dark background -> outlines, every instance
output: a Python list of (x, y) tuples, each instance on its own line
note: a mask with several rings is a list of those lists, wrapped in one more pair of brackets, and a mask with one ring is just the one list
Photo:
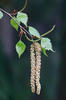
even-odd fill
[[(46, 52), (48, 53), (48, 57), (47, 57), (42, 54), (42, 59), (41, 78), (41, 82), (42, 88), (40, 96), (35, 95), (37, 94), (32, 94), (30, 87), (30, 47), (30, 43), (23, 37), (22, 39), (27, 46), (27, 48), (25, 52), (21, 57), (21, 59), (19, 59), (15, 50), (15, 45), (19, 39), (18, 33), (11, 27), (10, 22), (10, 18), (6, 15), (4, 13), (4, 16), (2, 20), (0, 20), (0, 100), (66, 100), (66, 68), (65, 63), (66, 59), (65, 54), (66, 56), (66, 49), (65, 45), (66, 41), (66, 33), (65, 35), (66, 29), (66, 0), (28, 0), (28, 3), (26, 9), (25, 8), (24, 12), (28, 13), (29, 19), (28, 25), (32, 25), (33, 27), (37, 28), (40, 33), (41, 34), (47, 31), (52, 28), (53, 25), (56, 25), (56, 27), (54, 31), (46, 37), (50, 38), (53, 45), (53, 49), (57, 52), (54, 53), (50, 52)], [(0, 7), (4, 8), (6, 11), (10, 12), (14, 9), (19, 10), (23, 7), (25, 0), (0, 0)]]

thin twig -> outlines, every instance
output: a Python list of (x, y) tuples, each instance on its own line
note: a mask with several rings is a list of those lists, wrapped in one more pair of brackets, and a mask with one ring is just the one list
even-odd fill
[(25, 36), (27, 39), (28, 40), (32, 42), (37, 42), (41, 40), (41, 38), (47, 35), (53, 31), (55, 27), (55, 24), (52, 28), (52, 29), (45, 33), (40, 36), (41, 37), (36, 40), (31, 40), (26, 34)]
[(52, 29), (45, 33), (41, 35), (41, 37), (45, 36), (53, 31), (56, 25), (55, 24), (52, 28)]
[(26, 0), (24, 6), (19, 12), (25, 11), (23, 10), (26, 8), (27, 4), (27, 0)]
[(25, 34), (26, 39), (31, 42), (38, 42), (38, 41), (42, 39), (40, 38), (36, 40), (32, 40)]
[(26, 0), (23, 8), (15, 13), (13, 14), (15, 15), (19, 12), (20, 12), (24, 11), (25, 7), (26, 9), (27, 3), (28, 0)]
[(26, 39), (31, 42), (35, 41), (33, 40), (32, 40), (25, 34)]

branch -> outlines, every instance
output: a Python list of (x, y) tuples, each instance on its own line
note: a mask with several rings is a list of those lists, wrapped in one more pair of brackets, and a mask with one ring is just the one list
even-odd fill
[(19, 24), (18, 23), (16, 20), (16, 19), (13, 18), (10, 13), (7, 12), (1, 8), (0, 9), (0, 10), (6, 14), (15, 21), (16, 24), (25, 32), (31, 37), (31, 39), (26, 35), (25, 34), (26, 39), (32, 42), (36, 42), (40, 41), (42, 37), (47, 35), (53, 31), (55, 27), (55, 24), (52, 28), (52, 29), (45, 33), (40, 36), (41, 37), (35, 40), (33, 40), (33, 36), (23, 27)]
[(19, 24), (18, 23), (11, 15), (11, 14), (7, 12), (1, 8), (0, 9), (2, 11), (15, 21), (15, 22), (19, 27), (23, 29), (23, 31), (24, 31), (31, 36), (32, 39), (32, 35), (23, 27)]

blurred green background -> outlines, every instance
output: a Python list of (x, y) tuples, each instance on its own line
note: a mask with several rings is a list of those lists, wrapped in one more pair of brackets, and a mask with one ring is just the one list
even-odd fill
[[(66, 42), (66, 33), (65, 35), (66, 29), (66, 1), (64, 0), (28, 0), (28, 3), (26, 9), (25, 8), (24, 12), (28, 13), (29, 19), (28, 25), (32, 25), (34, 27), (38, 29), (38, 30), (41, 34), (47, 31), (52, 28), (53, 25), (56, 25), (56, 27), (54, 31), (46, 37), (50, 38), (53, 45), (53, 49), (57, 52), (54, 53), (50, 52), (46, 52), (48, 53), (48, 57), (45, 57), (42, 53), (42, 59), (41, 78), (41, 82), (42, 88), (40, 96), (35, 95), (37, 94), (32, 94), (30, 87), (30, 47), (30, 43), (23, 37), (22, 39), (27, 46), (27, 48), (25, 52), (21, 57), (19, 60), (15, 50), (15, 45), (19, 39), (18, 33), (11, 27), (10, 22), (10, 18), (6, 15), (4, 13), (4, 17), (1, 21), (0, 19), (0, 100), (66, 100), (66, 71), (65, 64), (66, 58), (65, 60), (66, 50), (65, 44)], [(10, 12), (14, 9), (19, 10), (23, 7), (25, 0), (0, 0), (0, 7), (4, 8), (6, 11)]]

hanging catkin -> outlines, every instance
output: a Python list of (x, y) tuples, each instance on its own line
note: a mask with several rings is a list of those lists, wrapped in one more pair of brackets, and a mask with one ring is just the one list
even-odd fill
[(38, 43), (34, 43), (35, 47), (36, 57), (36, 80), (35, 78), (37, 89), (36, 93), (39, 95), (40, 93), (41, 88), (40, 79), (40, 74), (41, 62), (41, 48), (39, 43), (37, 42)]
[(32, 44), (30, 49), (31, 57), (31, 79), (30, 77), (31, 89), (34, 94), (35, 92), (35, 84), (36, 82), (37, 91), (36, 92), (39, 96), (41, 88), (40, 79), (40, 75), (41, 61), (41, 48), (39, 43), (37, 42), (36, 42)]
[(34, 44), (32, 44), (30, 50), (30, 52), (31, 56), (30, 54), (31, 58), (31, 75), (30, 79), (31, 89), (34, 94), (35, 92), (35, 57), (34, 48)]

